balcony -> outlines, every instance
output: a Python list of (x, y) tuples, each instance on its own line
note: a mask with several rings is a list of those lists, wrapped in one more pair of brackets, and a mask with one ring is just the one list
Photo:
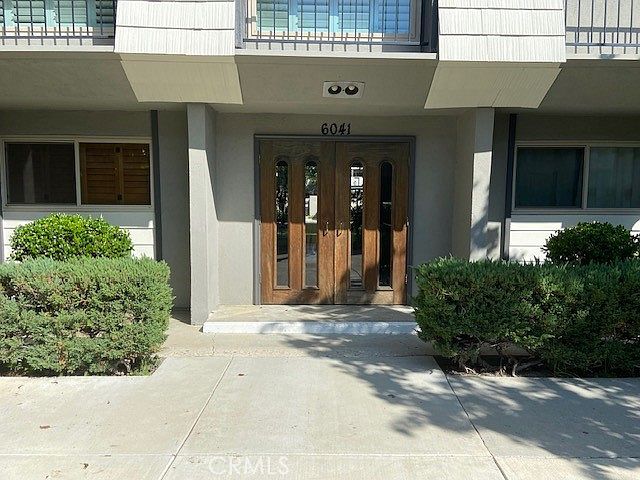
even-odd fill
[(36, 43), (67, 43), (73, 39), (80, 43), (85, 39), (90, 39), (92, 43), (113, 43), (115, 31), (116, 0), (0, 0), (0, 43), (7, 45), (14, 43), (18, 44), (27, 41), (31, 44)]
[(640, 53), (640, 0), (565, 0), (566, 43), (570, 53), (586, 53), (609, 54)]
[(368, 47), (373, 50), (402, 50), (433, 51), (432, 37), (437, 31), (432, 13), (437, 9), (435, 0), (241, 0), (245, 9), (245, 20), (243, 40), (247, 48), (271, 48), (275, 45), (284, 49), (317, 48), (328, 47), (335, 49), (354, 47)]

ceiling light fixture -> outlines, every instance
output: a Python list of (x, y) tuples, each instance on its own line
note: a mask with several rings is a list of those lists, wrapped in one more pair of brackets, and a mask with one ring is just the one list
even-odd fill
[(350, 81), (325, 81), (323, 84), (323, 97), (328, 98), (362, 98), (365, 84), (364, 82)]

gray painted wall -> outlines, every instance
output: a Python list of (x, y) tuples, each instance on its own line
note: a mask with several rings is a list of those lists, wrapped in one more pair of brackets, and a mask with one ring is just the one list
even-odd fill
[(607, 117), (603, 116), (571, 116), (551, 115), (519, 114), (518, 118), (517, 135), (517, 141), (597, 141), (601, 140), (614, 141), (640, 141), (640, 117), (628, 116)]
[(158, 124), (160, 153), (161, 199), (163, 258), (169, 265), (171, 269), (171, 278), (176, 308), (189, 308), (190, 296), (189, 240), (189, 209), (187, 119), (186, 112), (160, 111)]
[[(189, 158), (188, 163), (189, 181), (190, 221), (189, 226), (190, 238), (191, 294), (191, 323), (200, 324), (206, 321), (210, 312), (218, 306), (220, 284), (218, 250), (220, 241), (217, 208), (218, 195), (216, 191), (216, 179), (221, 180), (217, 174), (215, 114), (210, 107), (203, 104), (187, 104)], [(247, 250), (246, 255), (252, 250)]]
[(456, 116), (431, 117), (339, 117), (304, 115), (261, 115), (217, 114), (217, 145), (216, 206), (218, 215), (220, 238), (219, 256), (220, 278), (220, 303), (225, 304), (253, 304), (253, 279), (254, 163), (254, 134), (292, 134), (319, 135), (322, 122), (351, 122), (353, 135), (406, 135), (416, 137), (414, 214), (413, 237), (414, 265), (450, 253), (451, 249), (454, 168), (456, 153)]

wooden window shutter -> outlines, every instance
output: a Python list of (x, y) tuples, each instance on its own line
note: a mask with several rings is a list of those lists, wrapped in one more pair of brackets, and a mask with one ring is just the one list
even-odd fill
[(123, 203), (131, 205), (150, 205), (151, 201), (150, 194), (150, 166), (149, 149), (148, 145), (142, 144), (122, 144), (122, 165), (121, 167)]
[(80, 144), (82, 190), (82, 203), (87, 204), (116, 204), (120, 203), (118, 198), (119, 194), (119, 159), (120, 155), (117, 152), (119, 146), (115, 144)]
[(87, 204), (96, 204), (115, 205), (119, 204), (134, 205), (150, 205), (150, 166), (149, 147), (145, 144), (80, 144), (82, 188), (82, 203)]

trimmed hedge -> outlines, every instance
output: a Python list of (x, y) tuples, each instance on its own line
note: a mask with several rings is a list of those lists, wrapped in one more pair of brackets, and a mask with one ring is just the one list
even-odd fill
[(46, 259), (39, 259), (0, 265), (0, 372), (15, 374), (56, 375), (109, 374), (128, 373), (148, 369), (153, 360), (153, 356), (164, 340), (172, 303), (172, 293), (168, 283), (169, 269), (166, 264), (147, 259), (132, 259), (80, 258), (63, 262)]
[(413, 300), (421, 339), (433, 342), (442, 354), (456, 359), (461, 366), (476, 366), (481, 347), (492, 346), (502, 354), (507, 346), (518, 346), (543, 361), (557, 374), (604, 375), (635, 375), (640, 367), (640, 263), (636, 260), (609, 265), (565, 266), (561, 267), (548, 264), (538, 265), (484, 261), (470, 262), (454, 259), (442, 259), (420, 266), (417, 270), (418, 296)]
[(70, 215), (55, 213), (18, 227), (15, 231), (10, 240), (12, 252), (11, 258), (18, 261), (23, 261), (30, 258), (48, 257), (57, 260), (65, 260), (76, 257), (95, 257), (118, 258), (131, 256), (133, 246), (129, 232), (111, 224), (101, 218), (84, 217), (77, 214)]
[(632, 259), (637, 256), (640, 249), (640, 239), (634, 235), (622, 225), (615, 226), (610, 223), (596, 222), (581, 222), (575, 226), (559, 231), (550, 237), (543, 248), (548, 260), (556, 264), (562, 265), (567, 263), (571, 264), (584, 265), (592, 263), (603, 263), (608, 264)]

